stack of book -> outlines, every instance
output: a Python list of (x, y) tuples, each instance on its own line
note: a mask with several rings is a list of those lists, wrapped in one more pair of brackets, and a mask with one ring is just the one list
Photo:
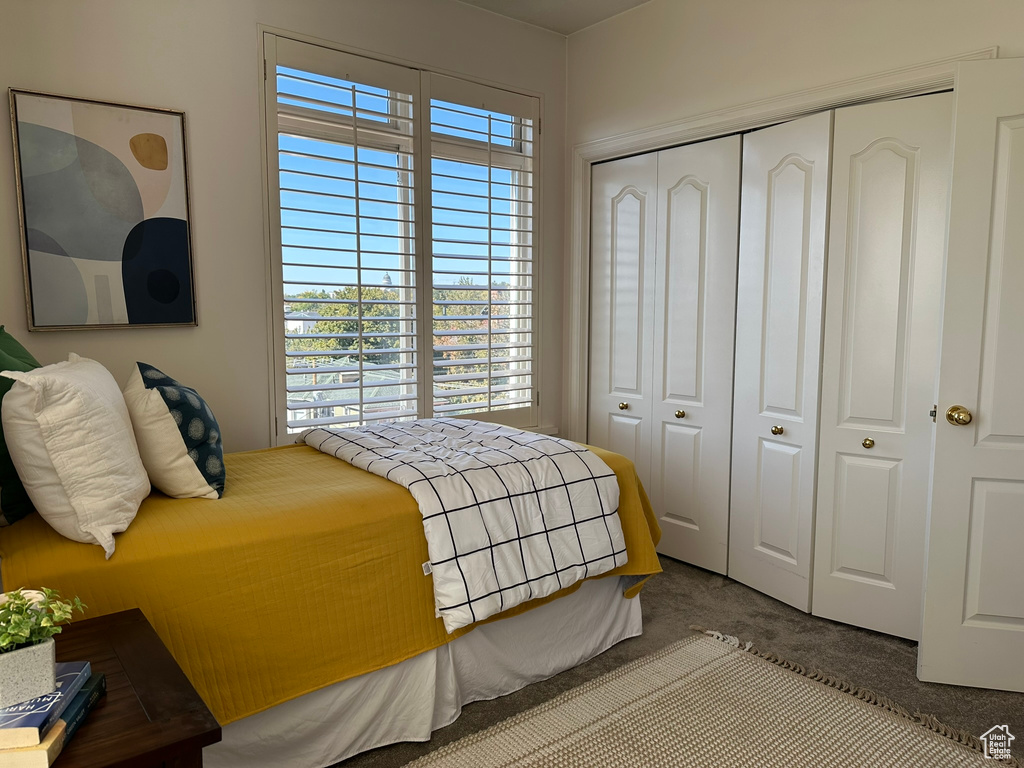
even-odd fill
[(56, 663), (57, 689), (49, 694), (0, 710), (0, 768), (48, 768), (52, 763), (106, 690), (106, 680), (104, 674), (92, 674), (89, 662)]

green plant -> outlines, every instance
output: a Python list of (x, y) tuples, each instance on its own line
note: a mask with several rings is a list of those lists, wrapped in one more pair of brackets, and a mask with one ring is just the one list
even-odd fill
[(44, 588), (40, 590), (28, 590), (20, 589), (0, 595), (0, 653), (39, 643), (62, 631), (60, 624), (70, 620), (75, 610), (84, 613), (86, 606), (76, 597), (69, 601), (61, 600), (59, 593), (55, 590)]

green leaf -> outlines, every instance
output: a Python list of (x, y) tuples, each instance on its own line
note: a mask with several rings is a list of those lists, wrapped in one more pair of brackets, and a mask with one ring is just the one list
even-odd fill
[(70, 620), (75, 610), (84, 613), (85, 607), (77, 596), (68, 601), (61, 600), (58, 591), (44, 587), (37, 591), (31, 591), (27, 594), (20, 589), (3, 594), (3, 601), (0, 605), (0, 652), (12, 650), (16, 646), (28, 643), (38, 643), (62, 631), (59, 624)]

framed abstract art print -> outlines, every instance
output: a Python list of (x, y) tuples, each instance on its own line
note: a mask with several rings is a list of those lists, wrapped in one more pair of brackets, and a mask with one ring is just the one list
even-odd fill
[(30, 330), (52, 330), (189, 325), (197, 325), (190, 227), (184, 112), (125, 105), (11, 89), (10, 96), (29, 324)]

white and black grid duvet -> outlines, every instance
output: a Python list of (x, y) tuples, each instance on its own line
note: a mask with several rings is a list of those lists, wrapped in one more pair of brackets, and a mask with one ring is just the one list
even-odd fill
[(427, 541), (437, 610), (449, 632), (537, 597), (549, 595), (584, 578), (604, 573), (626, 563), (627, 557), (618, 513), (619, 488), (613, 471), (594, 453), (573, 442), (492, 424), (466, 420), (434, 419), (343, 429), (312, 429), (300, 435), (300, 441), (408, 488), (419, 505)]

